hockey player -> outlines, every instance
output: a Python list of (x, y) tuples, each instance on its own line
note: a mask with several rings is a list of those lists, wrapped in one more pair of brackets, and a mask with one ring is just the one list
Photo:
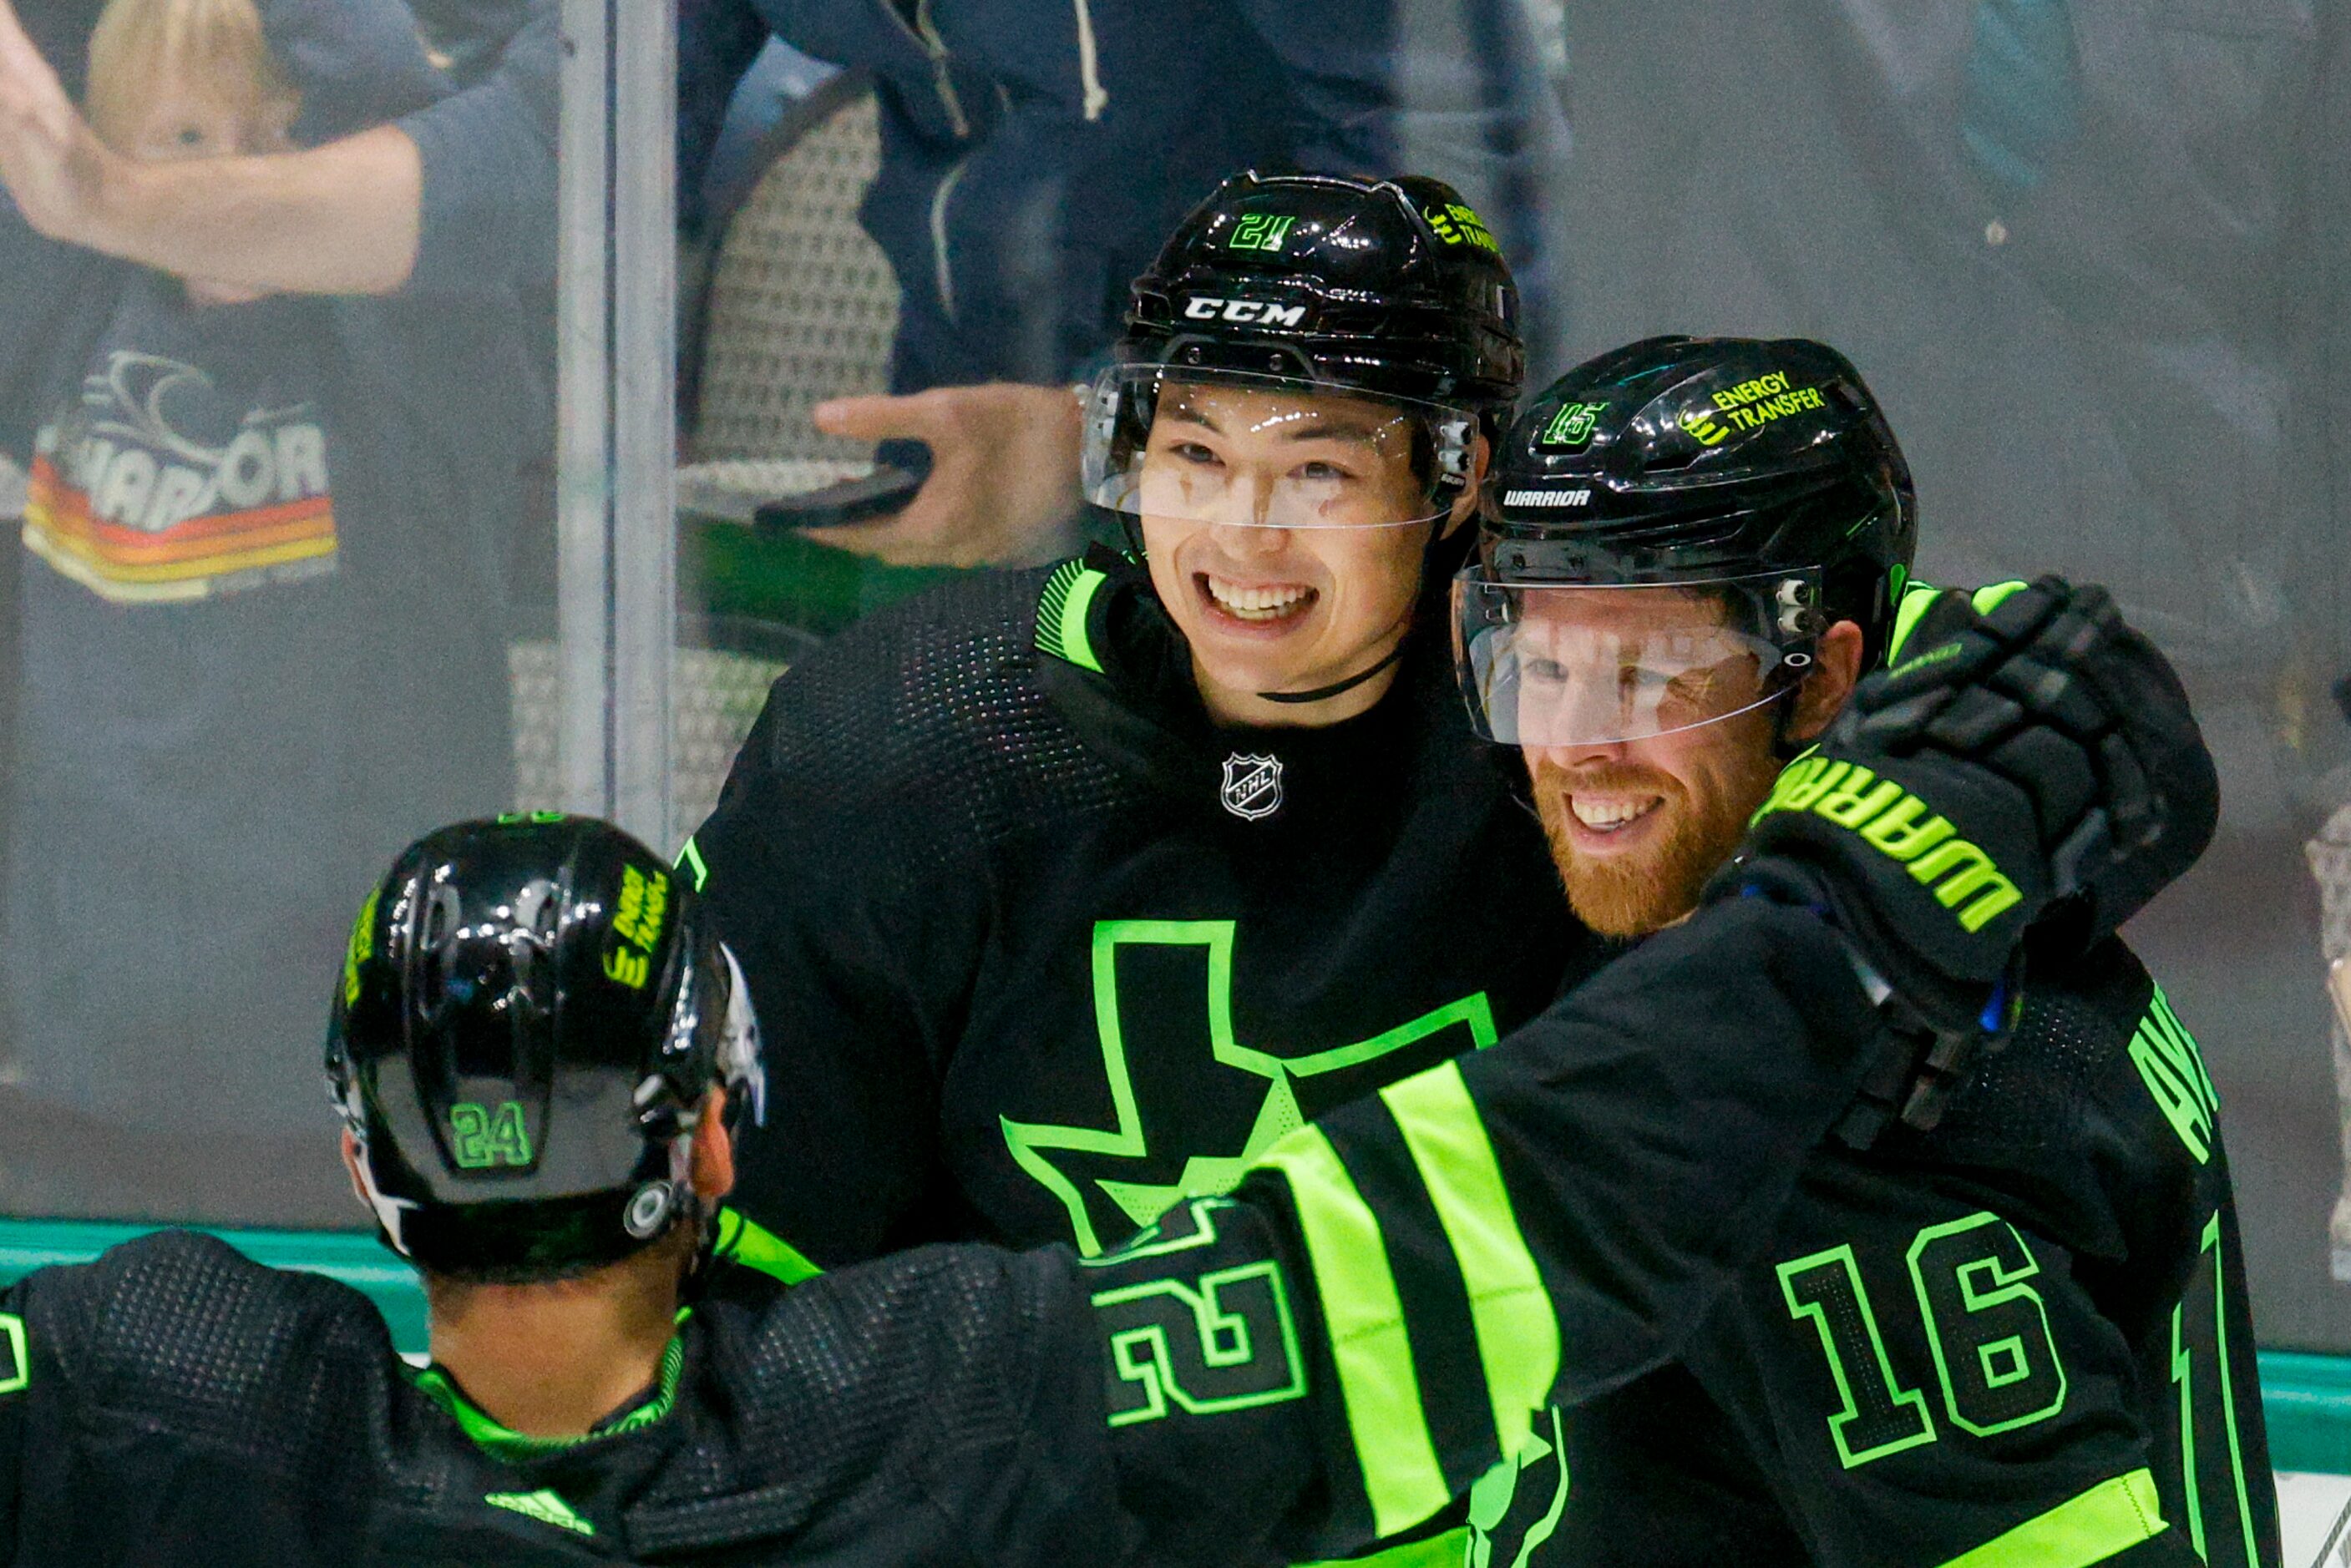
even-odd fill
[[(1959, 757), (1917, 784), (2016, 882), (2003, 919), (1911, 951), (1936, 904), (1919, 882), (1833, 841), (1777, 873), (1821, 891), (1822, 910), (1733, 900), (1644, 944), (1497, 1048), (1394, 1085), (1282, 1140), (1231, 1199), (1194, 1199), (1113, 1253), (929, 1248), (780, 1289), (716, 1204), (732, 1175), (734, 1132), (768, 1099), (745, 987), (691, 893), (642, 846), (598, 823), (559, 818), (459, 825), (412, 846), (360, 911), (336, 991), (328, 1063), (352, 1178), (389, 1242), (425, 1272), (434, 1365), (412, 1373), (365, 1299), (334, 1282), (257, 1267), (214, 1240), (168, 1231), (23, 1280), (0, 1297), (0, 1563), (1231, 1563), (1352, 1551), (1426, 1520), (1525, 1441), (1535, 1408), (1587, 1399), (1668, 1358), (1786, 1196), (1792, 1171), (1887, 1044), (1859, 974), (1925, 975), (1924, 1005), (1956, 985), (1970, 1011), (2053, 896), (2130, 871), (2131, 855), (2052, 856), (2092, 823), (2162, 816), (2143, 779), (2029, 712), (2025, 787)], [(2091, 732), (2142, 743), (2171, 716), (2103, 707), (2105, 686), (2078, 693)], [(2064, 640), (2059, 670), (2134, 666), (2130, 644), (2095, 626)], [(1876, 733), (1839, 753), (1855, 765), (1894, 766)]]
[(1568, 921), (1536, 826), (1509, 793), (1504, 765), (1466, 736), (1443, 635), (1443, 586), (1466, 546), (1480, 475), (1522, 374), (1512, 283), (1489, 234), (1449, 189), (1433, 181), (1239, 176), (1190, 214), (1134, 291), (1120, 358), (1092, 396), (1088, 492), (1121, 514), (1138, 550), (968, 582), (867, 619), (780, 679), (715, 812), (683, 857), (779, 1038), (770, 1130), (744, 1147), (739, 1207), (825, 1267), (927, 1241), (976, 1237), (1098, 1251), (1187, 1194), (1220, 1191), (1279, 1136), (1323, 1110), (1499, 1037), (1601, 955)]
[[(1491, 1562), (1561, 1563), (2275, 1564), (2279, 1547), (2241, 1263), (2214, 1096), (2191, 1036), (2114, 931), (2159, 885), (2134, 873), (2046, 919), (2025, 941), (2022, 1011), (2001, 1050), (1956, 1092), (1932, 1070), (1812, 1155), (1765, 1247), (1675, 1361), (1573, 1413), (1516, 1485), (1498, 1478), (1477, 1516)], [(2011, 584), (1967, 597), (1906, 582), (1915, 532), (1909, 477), (1891, 432), (1850, 363), (1816, 343), (1654, 338), (1583, 365), (1532, 402), (1499, 458), (1492, 518), (1455, 597), (1461, 680), (1484, 733), (1518, 747), (1577, 916), (1611, 938), (1640, 940), (1689, 913), (1706, 886), (1813, 906), (1837, 902), (1797, 867), (1823, 846), (1880, 855), (1938, 893), (1916, 942), (2000, 915), (2008, 895), (2001, 869), (1920, 812), (1915, 792), (1949, 749), (2022, 768), (2039, 740), (2011, 733), (2026, 711), (2083, 701), (2031, 659), (1988, 674), (2021, 639), (2053, 648), (2113, 613), (2102, 596)], [(2151, 753), (2154, 782), (2209, 828), (2215, 801), (2209, 759)], [(1860, 670), (1892, 664), (1834, 720), (1826, 753), (1785, 758), (1824, 725)], [(1839, 747), (1897, 727), (1910, 736), (1869, 767)], [(1932, 975), (1891, 977), (1906, 996), (1933, 994)], [(1754, 817), (1748, 864), (1720, 870)], [(2149, 701), (2177, 701), (2168, 676)]]

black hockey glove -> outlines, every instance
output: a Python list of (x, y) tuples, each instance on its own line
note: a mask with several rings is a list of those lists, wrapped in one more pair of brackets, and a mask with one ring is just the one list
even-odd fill
[(1983, 616), (1955, 594), (1936, 607), (1895, 667), (1865, 678), (1813, 752), (1790, 764), (1755, 819), (1740, 855), (1710, 886), (1710, 895), (1767, 896), (1815, 908), (1845, 934), (1913, 1047), (1875, 1076), (1867, 1095), (1917, 1127), (1931, 1127), (1977, 1043), (1999, 1040), (2011, 1018), (2026, 930), (2074, 946), (2105, 934), (2199, 854), (2218, 809), (2210, 761), (2170, 669), (2144, 639), (2123, 624), (2105, 591), (2048, 577), (2012, 594)]

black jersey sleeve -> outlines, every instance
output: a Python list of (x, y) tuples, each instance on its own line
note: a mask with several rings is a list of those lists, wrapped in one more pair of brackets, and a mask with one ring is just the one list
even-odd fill
[(1770, 1243), (1683, 1353), (1683, 1364), (1733, 1429), (1814, 1563), (2200, 1563), (2269, 1568), (2279, 1557), (2274, 1504), (2229, 1182), (2210, 1087), (2193, 1043), (2158, 989), (2119, 941), (2030, 970), (2022, 1021), (1930, 1132), (1906, 1128), (1858, 1153), (1829, 1144), (1813, 1152)]
[(854, 627), (777, 680), (710, 818), (689, 839), (679, 862), (745, 974), (760, 1020), (768, 1077), (764, 1124), (744, 1134), (734, 1205), (819, 1264), (830, 1267), (945, 1236), (922, 1210), (938, 1176), (937, 1082), (956, 1038), (985, 935), (987, 887), (957, 796), (957, 725), (990, 680), (987, 659), (1008, 640), (967, 624), (962, 606), (925, 597)]
[(1161, 1532), (1274, 1544), (1295, 1556), (1338, 1556), (1426, 1526), (1528, 1440), (1539, 1413), (1604, 1392), (1671, 1357), (1765, 1241), (1804, 1158), (1851, 1097), (1876, 1020), (1833, 932), (1807, 913), (1749, 900), (1720, 906), (1645, 944), (1493, 1048), (1390, 1085), (1278, 1143), (1237, 1193), (1237, 1210), (1196, 1203), (1087, 1269), (1106, 1352), (1104, 1375), (1129, 1511)]

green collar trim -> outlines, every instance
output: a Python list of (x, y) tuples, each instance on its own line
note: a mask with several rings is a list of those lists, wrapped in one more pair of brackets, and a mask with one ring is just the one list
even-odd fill
[(1081, 558), (1064, 562), (1049, 577), (1040, 595), (1036, 619), (1035, 646), (1044, 654), (1097, 673), (1105, 672), (1088, 636), (1088, 617), (1094, 597), (1109, 580), (1108, 574), (1085, 565)]
[[(590, 1441), (638, 1430), (665, 1418), (674, 1407), (684, 1355), (682, 1335), (674, 1334), (663, 1354), (655, 1395), (615, 1419), (579, 1437), (539, 1438), (519, 1433), (497, 1421), (472, 1402), (441, 1366), (430, 1366), (412, 1374), (415, 1386), (451, 1417), (472, 1442), (495, 1457), (515, 1459), (530, 1459), (562, 1451)], [(693, 1310), (680, 1309), (676, 1321), (681, 1328)]]
[(774, 1233), (728, 1207), (719, 1210), (712, 1255), (768, 1274), (787, 1285), (796, 1285), (820, 1273), (822, 1270)]

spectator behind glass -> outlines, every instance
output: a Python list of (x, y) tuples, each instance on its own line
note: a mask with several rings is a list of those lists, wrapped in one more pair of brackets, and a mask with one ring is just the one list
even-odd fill
[[(0, 1210), (297, 1223), (342, 1220), (341, 1173), (310, 1148), (311, 1106), (283, 1090), (318, 1062), (314, 974), (335, 956), (345, 909), (387, 853), (433, 821), (499, 810), (512, 798), (501, 570), (549, 377), (515, 279), (486, 270), (471, 287), (445, 273), (381, 297), (287, 294), (194, 265), (166, 273), (41, 236), (16, 210), (0, 213), (0, 450), (29, 463), (11, 836), (0, 895)], [(414, 126), (447, 91), (395, 0), (111, 0), (88, 35), (89, 163), (127, 160), (110, 178), (299, 163), (294, 150), (394, 119)], [(61, 146), (85, 134), (4, 4), (0, 7), (0, 109), (43, 103)], [(428, 157), (416, 273), (444, 245)], [(16, 121), (0, 161), (13, 189), (34, 186)], [(507, 202), (552, 203), (552, 184), (504, 192)]]
[(1531, 372), (1555, 369), (1544, 281), (1551, 270), (1540, 202), (1565, 152), (1566, 129), (1530, 19), (1544, 8), (1513, 0), (1165, 0), (1151, 5), (1086, 0), (681, 0), (679, 82), (682, 214), (689, 238), (705, 238), (697, 195), (731, 94), (771, 33), (811, 58), (872, 73), (879, 104), (883, 158), (861, 219), (891, 264), (903, 296), (888, 397), (844, 398), (819, 407), (816, 423), (828, 433), (882, 443), (879, 460), (932, 476), (904, 511), (883, 522), (818, 532), (822, 541), (900, 564), (1043, 560), (1064, 544), (1058, 526), (1075, 508), (1079, 417), (1068, 383), (1090, 372), (1119, 331), (1127, 285), (1148, 265), (1164, 235), (1224, 177), (1246, 168), (1340, 173), (1407, 166), (1454, 184), (1492, 225), (1527, 292)]

